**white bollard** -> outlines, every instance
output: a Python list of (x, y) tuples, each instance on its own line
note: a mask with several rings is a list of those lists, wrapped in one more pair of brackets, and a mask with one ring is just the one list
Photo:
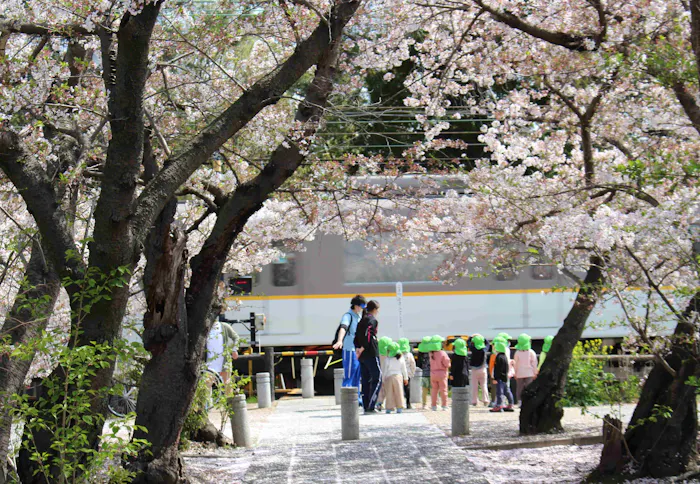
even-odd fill
[(358, 387), (343, 387), (341, 390), (341, 426), (342, 440), (357, 440), (360, 438), (359, 423), (359, 408), (357, 399), (358, 391)]
[(313, 362), (313, 360), (309, 358), (303, 358), (301, 361), (302, 395), (303, 398), (313, 398), (314, 396)]
[(333, 373), (334, 377), (334, 388), (335, 404), (337, 405), (341, 404), (341, 392), (342, 384), (344, 377), (344, 369), (340, 368), (341, 369), (334, 369)]
[(257, 390), (258, 406), (260, 408), (267, 408), (271, 406), (270, 376), (269, 372), (261, 372), (256, 375)]
[(452, 436), (461, 436), (469, 434), (469, 410), (471, 399), (471, 389), (469, 385), (465, 387), (452, 387), (452, 407), (451, 411), (452, 427)]
[(422, 390), (421, 381), (423, 372), (421, 368), (416, 368), (414, 376), (410, 380), (409, 384), (410, 386), (410, 404), (417, 404), (422, 402)]
[(232, 433), (235, 445), (239, 447), (252, 447), (252, 442), (247, 415), (247, 406), (245, 396), (246, 395), (240, 394), (230, 398), (230, 405), (232, 408), (233, 413), (231, 416)]

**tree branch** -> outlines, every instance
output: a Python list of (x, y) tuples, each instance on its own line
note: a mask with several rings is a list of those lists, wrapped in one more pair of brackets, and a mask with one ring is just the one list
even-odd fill
[(20, 193), (36, 223), (42, 236), (42, 244), (46, 249), (58, 272), (63, 277), (74, 276), (78, 269), (83, 267), (82, 261), (75, 257), (67, 257), (68, 253), (78, 253), (66, 216), (60, 205), (50, 179), (37, 160), (32, 157), (25, 149), (18, 134), (8, 131), (0, 131), (0, 168), (11, 181)]
[(0, 20), (0, 31), (3, 32), (25, 34), (29, 35), (50, 36), (58, 36), (70, 38), (80, 36), (92, 36), (97, 34), (80, 25), (74, 24), (57, 25), (25, 23), (17, 21)]
[(136, 241), (143, 240), (148, 230), (166, 202), (179, 186), (183, 184), (200, 165), (210, 158), (212, 154), (243, 127), (261, 110), (266, 106), (274, 103), (312, 66), (317, 63), (331, 42), (338, 40), (344, 27), (359, 6), (362, 0), (351, 0), (335, 4), (331, 12), (333, 21), (329, 24), (322, 22), (306, 40), (299, 44), (292, 55), (271, 75), (257, 82), (219, 116), (180, 152), (174, 155), (171, 161), (142, 192), (135, 204), (132, 225), (138, 232)]
[[(528, 23), (516, 16), (508, 12), (501, 11), (488, 5), (482, 0), (473, 0), (477, 5), (490, 14), (496, 20), (507, 25), (512, 28), (519, 30), (535, 38), (542, 40), (551, 44), (560, 46), (573, 51), (585, 52), (597, 49), (603, 40), (606, 30), (604, 25), (601, 26), (601, 32), (594, 36), (573, 35), (563, 32), (550, 31)], [(589, 42), (593, 43), (594, 49), (588, 47)]]
[(671, 87), (675, 95), (696, 131), (700, 134), (700, 109), (694, 97), (687, 89), (685, 85), (682, 81), (675, 81)]

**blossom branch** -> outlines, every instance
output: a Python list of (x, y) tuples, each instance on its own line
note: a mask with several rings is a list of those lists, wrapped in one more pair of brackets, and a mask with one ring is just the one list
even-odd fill
[(594, 36), (574, 35), (567, 33), (547, 30), (528, 23), (515, 15), (506, 11), (502, 11), (488, 5), (482, 0), (473, 0), (477, 5), (487, 12), (498, 21), (507, 25), (510, 27), (523, 32), (531, 36), (552, 44), (560, 46), (573, 51), (586, 52), (597, 49), (604, 40), (606, 29), (605, 24), (601, 25), (601, 31)]

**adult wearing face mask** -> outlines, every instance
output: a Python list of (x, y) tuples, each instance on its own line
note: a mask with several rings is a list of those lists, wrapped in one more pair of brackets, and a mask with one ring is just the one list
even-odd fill
[(360, 365), (356, 355), (354, 343), (355, 336), (360, 317), (366, 305), (366, 299), (361, 295), (357, 295), (350, 301), (350, 309), (342, 316), (335, 340), (332, 346), (334, 350), (342, 350), (342, 360), (344, 375), (342, 387), (358, 387), (358, 401), (361, 406), (362, 402), (360, 384), (360, 380), (361, 376)]

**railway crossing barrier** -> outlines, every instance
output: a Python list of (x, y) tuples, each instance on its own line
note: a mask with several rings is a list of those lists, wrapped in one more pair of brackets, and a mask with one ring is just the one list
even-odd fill
[(422, 399), (422, 392), (421, 381), (423, 372), (421, 368), (416, 368), (414, 375), (410, 380), (409, 384), (410, 386), (410, 404), (417, 404), (421, 403)]
[(309, 358), (302, 358), (301, 361), (301, 369), (302, 391), (302, 398), (314, 398), (314, 389), (313, 360)]
[(341, 390), (341, 428), (342, 440), (357, 440), (360, 438), (359, 423), (359, 408), (357, 400), (358, 391), (358, 387), (343, 387)]
[(272, 405), (271, 401), (271, 397), (270, 374), (267, 372), (261, 372), (256, 375), (257, 384), (257, 388), (258, 408), (267, 408)]
[(335, 404), (337, 405), (341, 404), (341, 392), (342, 384), (344, 377), (344, 369), (338, 368), (333, 370), (334, 382), (334, 388)]
[(451, 428), (452, 432), (452, 436), (461, 436), (469, 434), (469, 411), (471, 396), (471, 389), (469, 385), (464, 387), (453, 387), (452, 390)]
[(248, 421), (246, 400), (245, 395), (239, 394), (230, 398), (229, 404), (233, 412), (231, 416), (231, 423), (233, 439), (236, 446), (243, 447), (252, 447), (252, 440)]

